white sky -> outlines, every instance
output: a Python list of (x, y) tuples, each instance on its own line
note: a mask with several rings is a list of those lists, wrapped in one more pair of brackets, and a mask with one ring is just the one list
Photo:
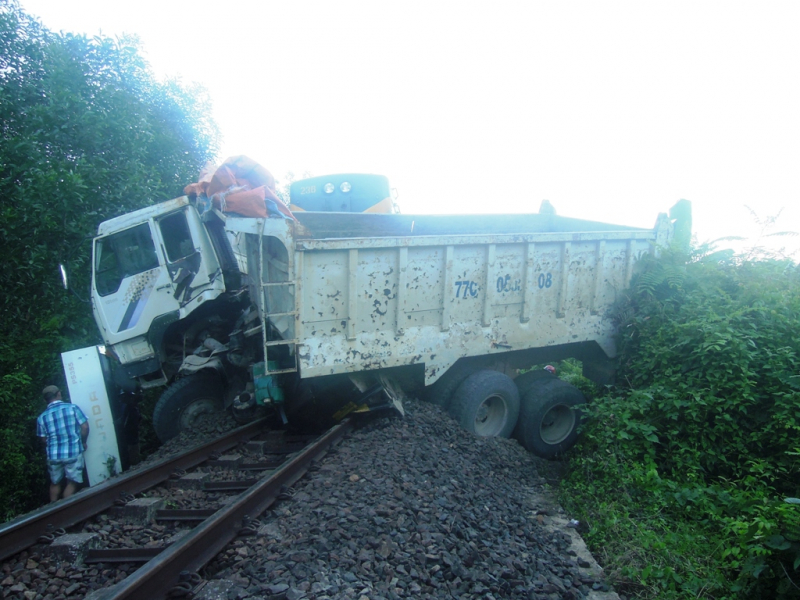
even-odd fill
[[(386, 174), (397, 191), (402, 212), (536, 212), (542, 199), (549, 199), (561, 215), (647, 227), (681, 197), (693, 201), (695, 235), (702, 241), (729, 235), (751, 235), (758, 230), (745, 205), (764, 217), (784, 211), (775, 230), (800, 230), (800, 3), (795, 1), (747, 2), (572, 2), (302, 1), (221, 2), (172, 0), (22, 0), (22, 6), (52, 30), (111, 35), (138, 34), (155, 74), (199, 82), (209, 90), (223, 138), (222, 157), (244, 153), (268, 168), (280, 181), (289, 170), (299, 173), (368, 172)], [(797, 247), (800, 238), (783, 241)]]

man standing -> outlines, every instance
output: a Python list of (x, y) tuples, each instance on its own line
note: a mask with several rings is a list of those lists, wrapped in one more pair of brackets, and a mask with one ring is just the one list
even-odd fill
[(89, 431), (88, 420), (78, 406), (63, 401), (60, 390), (54, 384), (43, 388), (43, 396), (48, 405), (46, 410), (37, 418), (37, 436), (43, 439), (47, 447), (48, 469), (51, 482), (49, 490), (51, 503), (57, 500), (61, 497), (61, 483), (65, 476), (67, 480), (62, 497), (67, 498), (74, 494), (79, 484), (83, 482), (84, 452)]

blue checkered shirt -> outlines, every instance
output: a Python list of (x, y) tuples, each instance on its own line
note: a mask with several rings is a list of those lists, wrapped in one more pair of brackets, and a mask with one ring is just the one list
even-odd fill
[(76, 457), (84, 451), (80, 430), (81, 424), (87, 422), (87, 418), (78, 406), (61, 401), (52, 401), (48, 407), (37, 419), (37, 436), (47, 438), (47, 456), (49, 460), (63, 460)]

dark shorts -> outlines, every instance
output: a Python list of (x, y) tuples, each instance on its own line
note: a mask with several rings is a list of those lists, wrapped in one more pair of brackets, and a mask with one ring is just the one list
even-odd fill
[(67, 459), (55, 460), (48, 460), (48, 467), (50, 478), (52, 484), (59, 484), (66, 474), (67, 479), (76, 483), (83, 483), (84, 455), (80, 454), (76, 457)]

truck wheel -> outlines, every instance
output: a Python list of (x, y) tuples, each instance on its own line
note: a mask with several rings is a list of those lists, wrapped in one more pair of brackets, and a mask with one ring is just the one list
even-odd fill
[(543, 369), (535, 369), (518, 376), (514, 380), (520, 395), (522, 399), (532, 387), (546, 383), (558, 379), (553, 374)]
[(153, 426), (156, 434), (161, 441), (165, 442), (174, 437), (184, 430), (191, 429), (194, 425), (199, 415), (215, 412), (222, 409), (223, 389), (222, 383), (219, 377), (207, 374), (197, 374), (179, 380), (169, 387), (161, 396), (155, 407), (153, 415)]
[(454, 393), (449, 411), (455, 420), (465, 429), (483, 437), (509, 437), (516, 424), (520, 406), (519, 395), (516, 385), (507, 375), (493, 370), (480, 370), (468, 376)]
[(529, 382), (528, 388), (522, 397), (520, 413), (515, 436), (526, 449), (543, 458), (551, 459), (572, 447), (577, 439), (577, 430), (581, 415), (578, 406), (586, 402), (583, 394), (575, 387), (557, 379), (539, 378)]
[(448, 410), (454, 394), (463, 381), (470, 375), (476, 371), (476, 367), (468, 362), (463, 360), (458, 362), (454, 365), (434, 383), (425, 390), (425, 399), (429, 402), (446, 410)]

